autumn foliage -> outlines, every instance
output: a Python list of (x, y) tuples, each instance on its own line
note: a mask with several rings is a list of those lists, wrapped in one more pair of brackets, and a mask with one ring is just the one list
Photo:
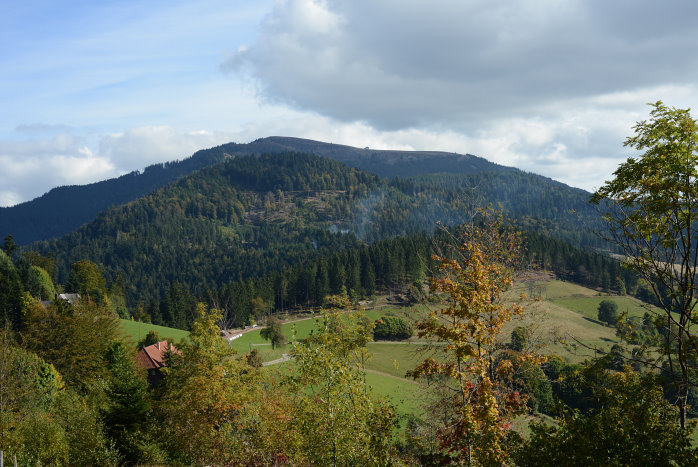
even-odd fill
[[(478, 222), (464, 228), (461, 234), (459, 246), (433, 258), (438, 265), (438, 272), (430, 281), (432, 293), (440, 293), (446, 305), (417, 324), (418, 336), (432, 339), (434, 356), (426, 359), (407, 375), (414, 377), (421, 377), (444, 386), (444, 398), (450, 402), (441, 405), (452, 408), (438, 434), (441, 446), (448, 454), (464, 459), (470, 464), (494, 465), (506, 461), (507, 453), (504, 445), (512, 416), (524, 410), (527, 397), (511, 389), (510, 384), (515, 364), (498, 339), (505, 324), (525, 311), (521, 304), (504, 301), (504, 293), (511, 288), (523, 247), (520, 234), (506, 225), (502, 217), (489, 211), (482, 211)], [(516, 358), (522, 360), (536, 360), (533, 356), (518, 352)]]

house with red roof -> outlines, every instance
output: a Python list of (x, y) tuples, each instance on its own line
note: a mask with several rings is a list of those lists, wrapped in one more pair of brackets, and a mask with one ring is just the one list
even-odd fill
[(148, 373), (148, 382), (153, 387), (157, 385), (164, 377), (161, 369), (167, 366), (166, 359), (166, 355), (170, 352), (181, 354), (172, 344), (169, 344), (167, 340), (164, 340), (142, 348), (136, 356), (136, 363), (143, 368), (147, 369)]

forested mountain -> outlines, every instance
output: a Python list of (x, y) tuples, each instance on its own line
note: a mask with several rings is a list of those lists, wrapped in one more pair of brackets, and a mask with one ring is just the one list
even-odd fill
[(443, 216), (430, 218), (432, 223), (438, 220), (444, 223), (457, 224), (462, 221), (462, 211), (472, 211), (474, 207), (492, 205), (496, 207), (500, 205), (503, 210), (523, 228), (568, 241), (575, 245), (585, 248), (607, 248), (607, 245), (593, 232), (599, 229), (600, 216), (588, 203), (589, 193), (583, 190), (574, 188), (545, 177), (516, 170), (464, 174), (440, 173), (393, 179), (391, 185), (410, 197), (422, 198), (424, 193), (429, 193), (431, 198), (446, 199), (456, 208), (451, 217)]
[(92, 220), (102, 211), (112, 206), (118, 205), (134, 200), (199, 169), (222, 161), (225, 157), (225, 151), (220, 147), (199, 151), (190, 157), (180, 161), (148, 166), (143, 172), (135, 171), (116, 178), (81, 186), (63, 186), (55, 188), (34, 200), (9, 207), (0, 207), (0, 238), (11, 234), (17, 243), (26, 244), (36, 241), (60, 236), (73, 231), (82, 225)]
[[(585, 213), (585, 193), (545, 179), (515, 171), (473, 174), (431, 175), (389, 181), (330, 159), (300, 153), (280, 153), (260, 156), (232, 157), (222, 163), (199, 171), (136, 201), (107, 210), (91, 222), (63, 238), (39, 243), (31, 247), (55, 258), (56, 280), (64, 283), (72, 263), (87, 258), (100, 266), (110, 282), (121, 283), (130, 306), (161, 299), (173, 284), (179, 284), (200, 297), (223, 284), (263, 276), (341, 251), (355, 249), (393, 236), (432, 232), (438, 222), (445, 226), (468, 222), (476, 207), (500, 203), (505, 211), (520, 219), (523, 227), (588, 244), (592, 237), (582, 234), (581, 219), (570, 212), (573, 208)], [(594, 221), (588, 212), (583, 220)]]
[(180, 282), (198, 292), (212, 285), (235, 279), (259, 275), (302, 259), (358, 244), (357, 237), (348, 233), (337, 233), (337, 229), (349, 223), (356, 201), (379, 189), (384, 182), (374, 175), (352, 169), (332, 160), (297, 154), (283, 154), (271, 156), (236, 158), (201, 171), (129, 204), (109, 209), (93, 221), (61, 239), (43, 242), (35, 245), (41, 252), (54, 255), (58, 282), (65, 281), (71, 264), (80, 259), (90, 259), (101, 266), (109, 279), (128, 276), (127, 295), (131, 300), (159, 298), (172, 282)]
[[(0, 239), (10, 234), (21, 245), (57, 237), (76, 230), (80, 226), (92, 220), (105, 209), (132, 201), (195, 171), (220, 162), (227, 157), (292, 152), (298, 152), (328, 157), (386, 178), (422, 176), (426, 174), (445, 174), (465, 176), (513, 177), (518, 179), (516, 188), (522, 184), (539, 187), (543, 192), (553, 190), (563, 193), (565, 197), (575, 196), (585, 207), (587, 194), (546, 178), (525, 173), (513, 168), (497, 165), (477, 156), (433, 151), (402, 151), (363, 149), (297, 138), (283, 137), (268, 137), (246, 144), (231, 143), (200, 151), (181, 161), (149, 166), (141, 173), (135, 171), (117, 178), (82, 186), (66, 186), (55, 188), (39, 198), (12, 207), (0, 208)], [(499, 201), (496, 190), (506, 189), (510, 191), (508, 196), (515, 195), (511, 189), (496, 183), (489, 186), (488, 200)], [(459, 188), (465, 183), (473, 187), (482, 188), (480, 177), (470, 181), (458, 182)], [(432, 186), (439, 187), (441, 176), (431, 182)]]

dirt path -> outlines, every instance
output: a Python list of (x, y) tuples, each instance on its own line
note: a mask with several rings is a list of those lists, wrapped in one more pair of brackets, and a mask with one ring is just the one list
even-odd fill
[[(244, 334), (250, 332), (257, 330), (260, 330), (264, 328), (264, 326), (251, 327), (251, 326), (244, 329), (227, 329), (223, 331), (229, 336)], [(315, 316), (306, 317), (297, 319), (291, 319), (281, 320), (281, 324), (289, 324), (316, 318)]]
[(281, 358), (274, 360), (262, 363), (262, 366), (268, 366), (277, 364), (285, 362), (290, 360), (292, 358), (287, 354), (283, 354)]

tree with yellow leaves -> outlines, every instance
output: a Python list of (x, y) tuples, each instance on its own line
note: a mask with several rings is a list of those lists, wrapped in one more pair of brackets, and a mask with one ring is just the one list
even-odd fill
[[(513, 284), (514, 274), (520, 261), (523, 245), (520, 233), (506, 225), (502, 216), (484, 209), (472, 224), (463, 227), (460, 244), (445, 254), (432, 257), (438, 266), (439, 273), (430, 280), (431, 292), (441, 293), (447, 306), (430, 313), (428, 317), (417, 324), (418, 336), (433, 339), (434, 358), (428, 358), (407, 374), (415, 378), (424, 377), (429, 381), (441, 383), (445, 395), (440, 407), (451, 407), (450, 412), (443, 414), (443, 424), (438, 434), (441, 447), (450, 455), (463, 459), (470, 465), (499, 465), (507, 459), (505, 444), (510, 418), (525, 408), (526, 396), (508, 388), (516, 362), (512, 362), (503, 351), (505, 347), (498, 339), (505, 324), (525, 311), (521, 305), (505, 301), (504, 294)], [(535, 360), (530, 354), (518, 353), (516, 359)]]

